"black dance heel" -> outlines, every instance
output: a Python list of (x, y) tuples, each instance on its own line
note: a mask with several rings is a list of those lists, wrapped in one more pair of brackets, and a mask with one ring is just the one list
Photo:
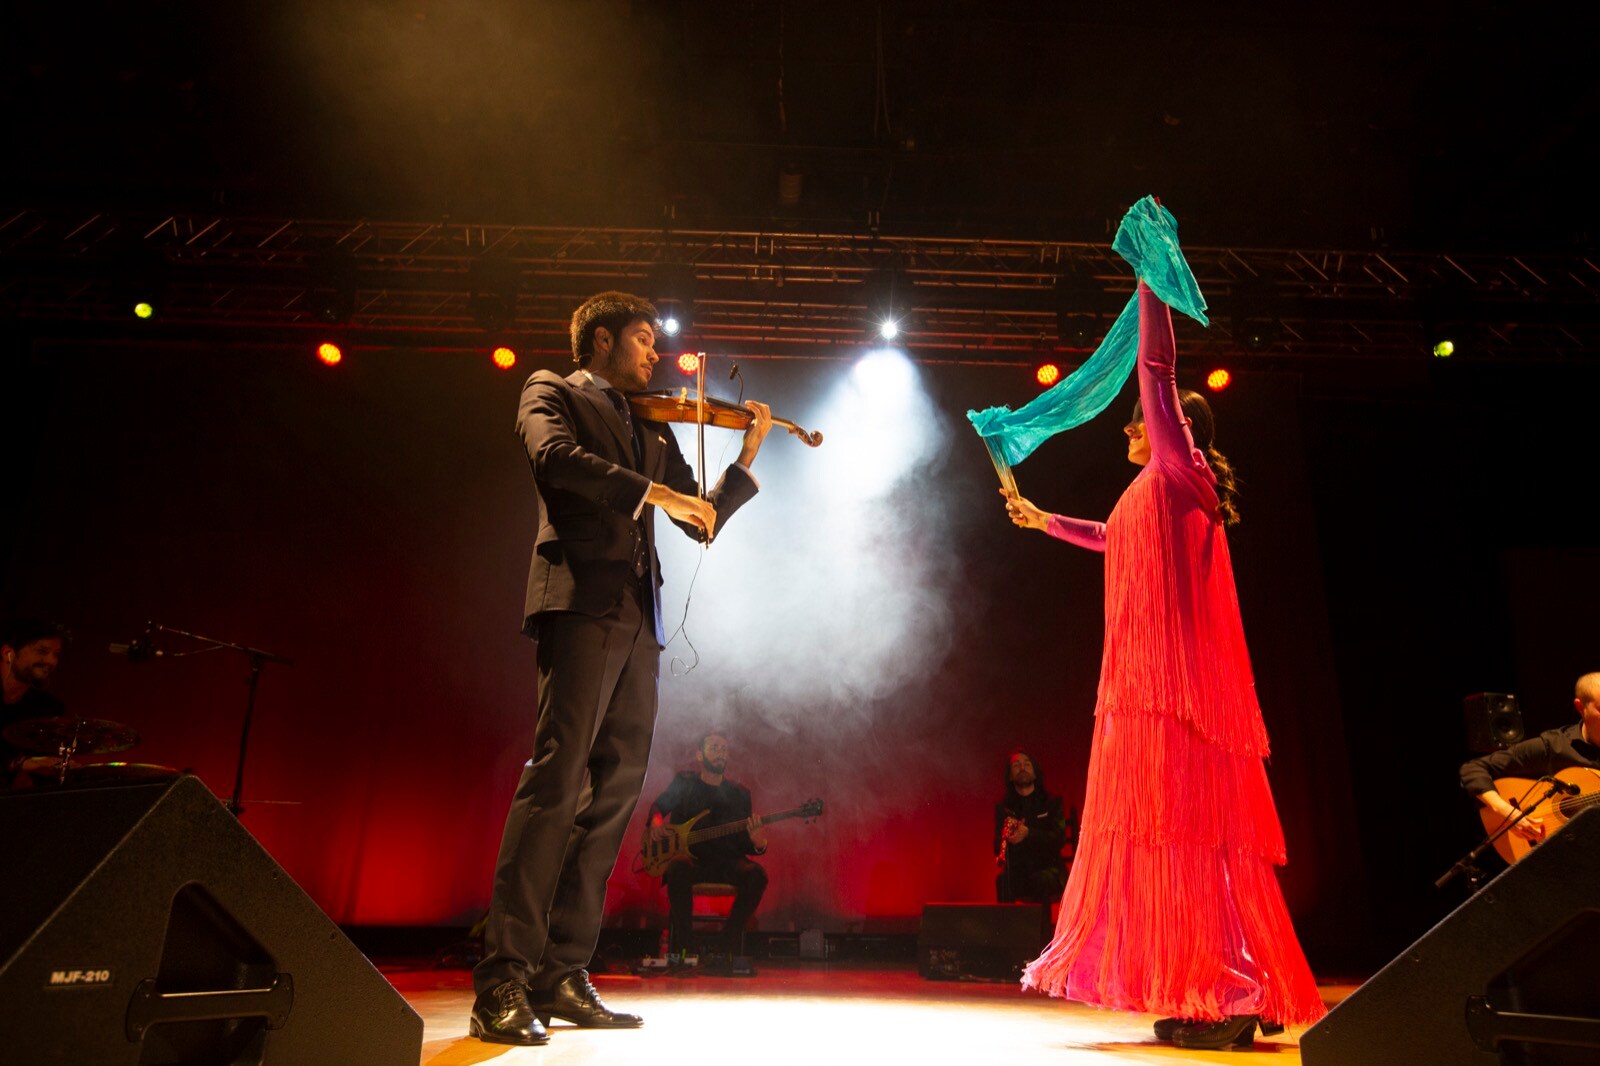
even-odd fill
[(1270, 1022), (1263, 1019), (1259, 1021), (1259, 1031), (1262, 1036), (1267, 1037), (1279, 1035), (1285, 1031), (1285, 1026), (1277, 1022)]
[(1153, 1030), (1156, 1038), (1165, 1042), (1171, 1042), (1175, 1031), (1180, 1027), (1206, 1024), (1197, 1020), (1172, 1017), (1160, 1019), (1153, 1023)]
[(1255, 1015), (1233, 1016), (1220, 1022), (1178, 1027), (1173, 1033), (1171, 1041), (1177, 1047), (1199, 1050), (1223, 1050), (1252, 1047), (1259, 1018)]

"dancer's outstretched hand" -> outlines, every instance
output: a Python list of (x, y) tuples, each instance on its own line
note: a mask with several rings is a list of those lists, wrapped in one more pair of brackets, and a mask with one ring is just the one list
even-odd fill
[(1001, 489), (1000, 494), (1007, 499), (1006, 508), (1009, 516), (1015, 525), (1021, 528), (1041, 530), (1045, 529), (1049, 519), (1049, 515), (1018, 494)]

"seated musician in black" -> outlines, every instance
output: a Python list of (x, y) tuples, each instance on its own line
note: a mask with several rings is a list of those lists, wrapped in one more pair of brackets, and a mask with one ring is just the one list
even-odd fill
[[(1494, 779), (1508, 777), (1535, 779), (1576, 767), (1600, 769), (1600, 673), (1588, 673), (1579, 678), (1575, 685), (1574, 705), (1580, 720), (1565, 727), (1549, 730), (1499, 751), (1465, 762), (1460, 769), (1461, 786), (1488, 808), (1505, 819), (1515, 813), (1511, 801), (1520, 797), (1504, 797), (1494, 788)], [(1531, 815), (1516, 824), (1510, 831), (1537, 843), (1545, 838), (1547, 830), (1540, 818)], [(1528, 802), (1538, 798), (1537, 792)]]
[[(44, 689), (56, 667), (67, 637), (66, 629), (54, 623), (34, 619), (13, 618), (0, 625), (0, 731), (15, 723), (32, 719), (58, 717), (64, 714), (64, 704)], [(29, 783), (30, 775), (50, 772), (59, 765), (59, 758), (26, 752), (0, 737), (0, 789)]]
[(996, 893), (1000, 903), (1033, 902), (1050, 905), (1061, 897), (1066, 877), (1062, 851), (1068, 839), (1062, 799), (1045, 791), (1042, 773), (1028, 754), (1016, 749), (1008, 757), (1004, 799), (994, 807), (994, 850), (997, 862)]
[(724, 777), (730, 749), (725, 735), (714, 731), (702, 737), (696, 757), (700, 769), (680, 772), (651, 806), (648, 831), (658, 843), (669, 843), (673, 833), (663, 822), (680, 824), (706, 811), (695, 824), (695, 831), (750, 819), (749, 829), (693, 844), (688, 860), (673, 862), (663, 874), (669, 901), (669, 943), (671, 952), (688, 951), (691, 937), (692, 885), (704, 883), (725, 883), (735, 886), (736, 896), (723, 930), (720, 947), (724, 954), (734, 954), (742, 933), (769, 883), (765, 870), (747, 856), (764, 854), (769, 843), (759, 818), (753, 815), (750, 790)]

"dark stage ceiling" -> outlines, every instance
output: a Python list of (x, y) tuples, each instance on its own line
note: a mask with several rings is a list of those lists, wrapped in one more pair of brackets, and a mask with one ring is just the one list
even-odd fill
[[(872, 276), (900, 272), (921, 312), (907, 339), (929, 356), (995, 358), (1032, 349), (1087, 350), (1126, 294), (1127, 277), (1107, 245), (1127, 204), (1153, 191), (1175, 210), (1219, 324), (1196, 344), (1291, 355), (1417, 355), (1451, 322), (1475, 355), (1564, 358), (1594, 352), (1600, 269), (1581, 192), (1592, 182), (1598, 82), (1577, 27), (1513, 3), (1181, 6), (940, 0), (668, 0), (199, 3), (180, 2), (92, 11), (35, 5), (7, 33), (4, 96), (14, 150), (0, 185), (0, 316), (46, 324), (123, 323), (127, 277), (159, 275), (167, 296), (162, 323), (146, 333), (180, 340), (189, 327), (245, 333), (338, 322), (364, 331), (358, 343), (482, 344), (481, 289), (504, 299), (518, 344), (558, 349), (569, 304), (594, 288), (619, 285), (662, 297), (661, 270), (687, 275), (700, 313), (696, 343), (775, 353), (854, 340)], [(344, 290), (340, 315), (315, 314), (317, 290)], [(1059, 310), (1100, 316), (1100, 324), (1062, 321)]]
[(184, 1), (142, 5), (29, 5), (5, 33), (4, 105), (8, 118), (7, 200), (222, 209), (234, 213), (526, 224), (850, 231), (874, 225), (899, 233), (1100, 241), (1132, 199), (1155, 192), (1175, 208), (1190, 242), (1213, 245), (1387, 247), (1457, 251), (1574, 251), (1586, 246), (1594, 227), (1580, 200), (1594, 173), (1597, 93), (1589, 34), (1526, 3), (1172, 5), (948, 0), (599, 0), (587, 2), (281, 0), (251, 4)]

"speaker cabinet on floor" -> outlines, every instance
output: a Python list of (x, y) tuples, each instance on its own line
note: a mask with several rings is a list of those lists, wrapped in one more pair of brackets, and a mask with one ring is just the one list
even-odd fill
[(385, 979), (197, 779), (186, 776), (168, 783), (0, 794), (0, 852), (7, 866), (0, 926), (0, 1056), (8, 1066), (235, 1066), (416, 1066), (421, 1057), (422, 1021)]
[(1600, 983), (1592, 969), (1600, 953), (1600, 810), (1588, 810), (1493, 880), (1335, 1008), (1300, 1040), (1305, 1066), (1489, 1066), (1592, 1066), (1600, 1061)]
[(1043, 944), (1046, 909), (1039, 904), (997, 904), (929, 903), (924, 906), (918, 944), (919, 973), (927, 979), (1016, 979), (1024, 965), (1036, 957)]

